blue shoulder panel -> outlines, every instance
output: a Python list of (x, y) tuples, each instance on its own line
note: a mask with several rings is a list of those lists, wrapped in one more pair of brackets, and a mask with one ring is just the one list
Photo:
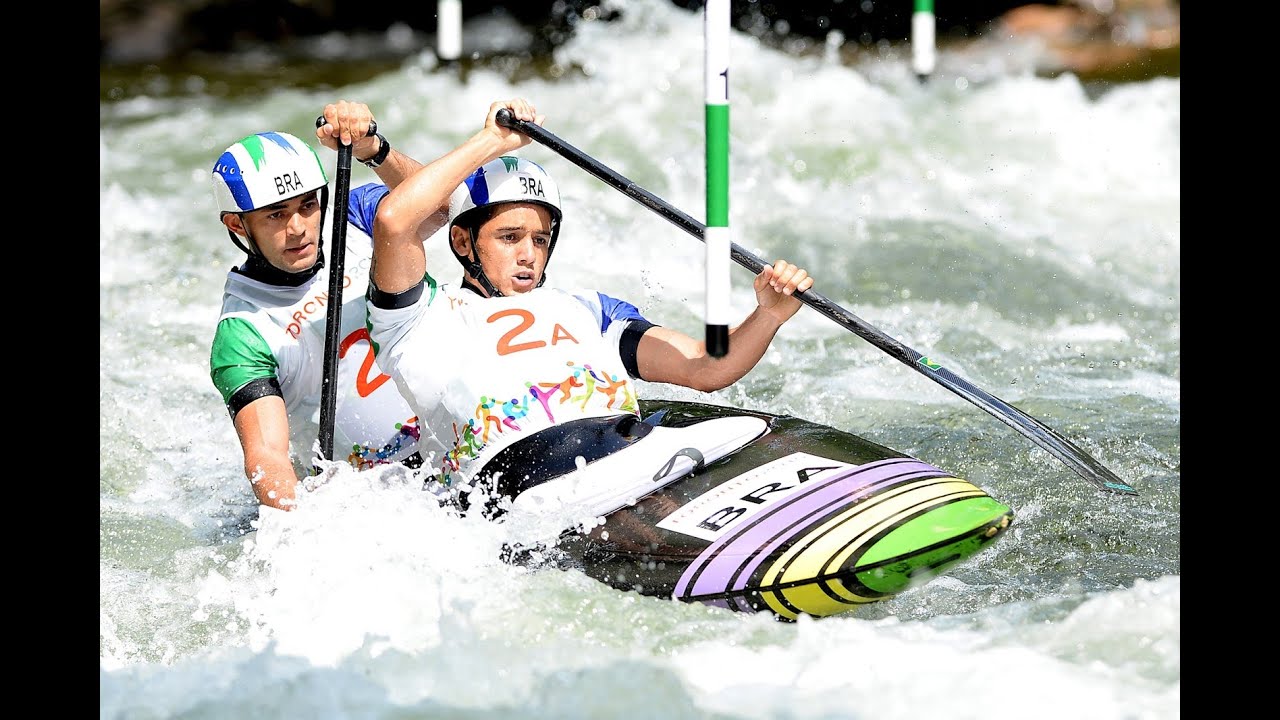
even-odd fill
[(385, 185), (380, 183), (369, 183), (350, 190), (347, 212), (349, 223), (355, 226), (372, 237), (374, 220), (378, 205), (389, 192), (389, 188)]
[(597, 292), (602, 312), (601, 333), (607, 330), (613, 320), (646, 320), (640, 312), (637, 307), (625, 301)]

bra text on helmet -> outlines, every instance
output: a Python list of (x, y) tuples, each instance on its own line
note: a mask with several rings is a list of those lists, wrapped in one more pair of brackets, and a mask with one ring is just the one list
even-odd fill
[(297, 194), (303, 191), (302, 180), (296, 171), (291, 174), (287, 174), (280, 176), (276, 176), (274, 179), (278, 194), (282, 197)]
[(522, 188), (525, 195), (532, 195), (545, 198), (545, 194), (542, 182), (536, 178), (527, 176), (522, 176), (519, 178)]

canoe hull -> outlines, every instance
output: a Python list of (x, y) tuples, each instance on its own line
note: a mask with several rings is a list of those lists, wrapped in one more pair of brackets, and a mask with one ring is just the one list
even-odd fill
[(742, 612), (770, 612), (780, 619), (793, 620), (802, 614), (821, 617), (850, 612), (863, 605), (882, 600), (943, 573), (989, 546), (1010, 526), (1015, 512), (976, 486), (941, 469), (855, 435), (797, 418), (689, 402), (651, 401), (641, 403), (645, 417), (662, 412), (658, 426), (677, 427), (719, 417), (748, 415), (765, 420), (770, 432), (746, 446), (604, 517), (599, 526), (564, 533), (553, 548), (539, 547), (535, 553), (513, 547), (511, 557), (577, 569), (612, 587), (689, 602), (699, 602)]

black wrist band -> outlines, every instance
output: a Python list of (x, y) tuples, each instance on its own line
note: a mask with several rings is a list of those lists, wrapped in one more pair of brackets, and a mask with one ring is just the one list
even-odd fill
[(380, 145), (376, 154), (368, 159), (358, 161), (371, 169), (376, 169), (382, 165), (386, 160), (391, 149), (391, 145), (387, 139), (379, 133), (375, 135), (378, 138)]

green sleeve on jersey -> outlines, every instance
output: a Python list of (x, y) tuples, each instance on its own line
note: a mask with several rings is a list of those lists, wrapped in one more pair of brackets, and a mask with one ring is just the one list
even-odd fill
[(210, 357), (211, 379), (226, 403), (233, 394), (247, 383), (256, 379), (277, 377), (278, 363), (266, 342), (251, 323), (239, 318), (226, 318), (219, 323), (216, 329)]

